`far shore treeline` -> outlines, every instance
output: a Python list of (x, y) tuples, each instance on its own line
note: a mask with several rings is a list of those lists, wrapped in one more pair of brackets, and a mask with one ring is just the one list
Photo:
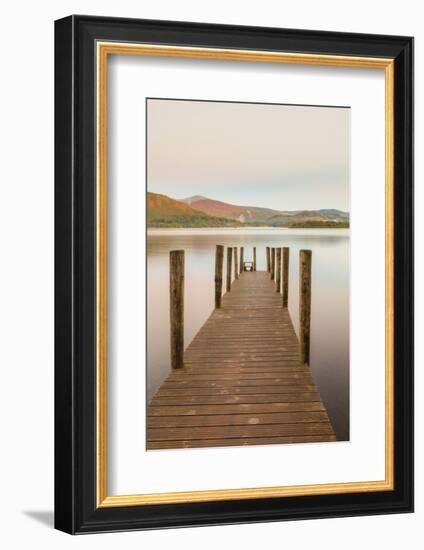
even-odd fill
[(290, 211), (281, 211), (259, 207), (249, 207), (234, 205), (200, 196), (195, 196), (180, 200), (173, 199), (165, 195), (147, 192), (147, 225), (151, 228), (175, 228), (252, 227), (318, 228), (349, 228), (349, 213), (334, 209)]

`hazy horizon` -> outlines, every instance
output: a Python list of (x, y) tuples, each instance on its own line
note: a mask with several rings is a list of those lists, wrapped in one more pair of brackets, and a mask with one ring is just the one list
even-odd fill
[(236, 103), (147, 99), (147, 179), (148, 191), (166, 195), (178, 201), (196, 195), (236, 205), (268, 208), (276, 210), (308, 210), (335, 209), (349, 212), (349, 159), (350, 109), (343, 107), (324, 107)]

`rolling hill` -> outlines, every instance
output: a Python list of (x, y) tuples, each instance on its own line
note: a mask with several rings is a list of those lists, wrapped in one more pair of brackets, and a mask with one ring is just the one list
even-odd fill
[(232, 227), (241, 224), (225, 218), (210, 216), (200, 211), (194, 209), (189, 205), (183, 202), (175, 200), (165, 195), (147, 192), (147, 223), (148, 227), (223, 227), (228, 226)]
[(234, 205), (200, 196), (193, 196), (181, 200), (181, 202), (191, 205), (195, 209), (212, 216), (216, 216), (240, 221), (241, 223), (258, 222), (262, 222), (274, 215), (280, 214), (279, 211), (266, 208), (256, 207), (250, 207)]
[(162, 194), (147, 192), (147, 227), (188, 227), (231, 227), (254, 226), (307, 228), (329, 227), (342, 228), (349, 227), (349, 214), (335, 209), (292, 211), (281, 211), (259, 207), (248, 207), (231, 204), (206, 198), (198, 195), (180, 200), (176, 200)]
[(210, 216), (216, 216), (232, 220), (236, 220), (244, 224), (275, 226), (276, 227), (290, 227), (292, 226), (301, 227), (301, 223), (308, 224), (304, 226), (311, 227), (315, 224), (321, 227), (330, 222), (332, 227), (338, 227), (337, 223), (342, 227), (347, 227), (349, 223), (349, 214), (340, 210), (332, 209), (293, 211), (280, 211), (266, 208), (234, 205), (220, 201), (209, 199), (205, 197), (197, 195), (180, 200), (183, 204), (188, 204), (193, 208)]
[(302, 223), (307, 227), (312, 227), (312, 224), (323, 224), (331, 222), (331, 226), (337, 227), (337, 224), (343, 224), (345, 227), (349, 220), (349, 215), (344, 212), (332, 210), (331, 211), (325, 210), (307, 210), (303, 211), (298, 211), (290, 213), (281, 213), (271, 217), (266, 221), (272, 226), (278, 226), (282, 227), (293, 226), (300, 227)]

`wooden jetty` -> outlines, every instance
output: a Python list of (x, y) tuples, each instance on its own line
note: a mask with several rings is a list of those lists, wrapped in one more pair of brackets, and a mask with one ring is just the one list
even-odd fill
[[(147, 449), (190, 448), (336, 441), (336, 437), (310, 371), (309, 362), (309, 326), (301, 327), (301, 346), (294, 330), (287, 306), (288, 283), (282, 280), (283, 297), (267, 271), (245, 271), (241, 253), (239, 278), (226, 283), (227, 292), (222, 298), (217, 296), (222, 280), (223, 247), (217, 247), (215, 284), (216, 308), (184, 352), (182, 368), (173, 368), (149, 404), (147, 411)], [(303, 323), (310, 323), (310, 252), (301, 250), (301, 318)], [(267, 262), (268, 270), (288, 276), (288, 251), (281, 255), (286, 263), (276, 269), (275, 262), (281, 257), (272, 250), (271, 261)], [(175, 287), (173, 274), (170, 280)], [(227, 258), (232, 258), (229, 248)], [(174, 341), (181, 341), (173, 335)]]

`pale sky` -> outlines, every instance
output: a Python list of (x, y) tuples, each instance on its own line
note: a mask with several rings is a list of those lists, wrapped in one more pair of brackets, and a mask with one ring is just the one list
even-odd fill
[(177, 199), (198, 195), (242, 206), (259, 206), (282, 210), (335, 208), (349, 212), (349, 160), (350, 108), (320, 107), (148, 99), (147, 105), (147, 185), (149, 191), (164, 194)]

